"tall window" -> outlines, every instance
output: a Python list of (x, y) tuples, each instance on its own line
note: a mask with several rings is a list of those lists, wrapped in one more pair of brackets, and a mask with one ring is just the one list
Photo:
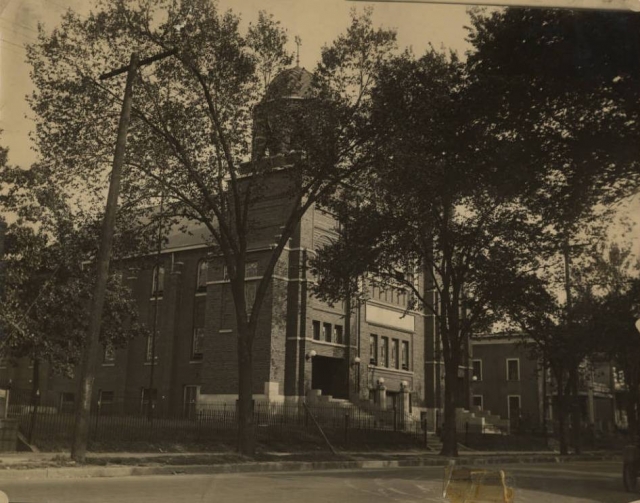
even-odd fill
[(101, 413), (108, 413), (113, 411), (114, 403), (114, 392), (112, 391), (99, 390), (98, 399), (98, 403), (100, 407)]
[(258, 276), (258, 264), (257, 260), (252, 262), (247, 262), (245, 265), (245, 278), (255, 277)]
[(483, 396), (481, 395), (473, 395), (472, 398), (472, 406), (477, 407), (481, 410), (483, 410)]
[(160, 266), (155, 266), (153, 270), (152, 281), (152, 296), (162, 296), (164, 288), (164, 282), (165, 272), (164, 267)]
[(405, 370), (409, 370), (409, 342), (407, 341), (402, 341), (401, 347), (401, 351), (402, 369)]
[(184, 417), (191, 419), (196, 418), (196, 411), (198, 391), (198, 386), (194, 385), (186, 385), (184, 388)]
[(107, 342), (104, 346), (103, 363), (107, 364), (114, 363), (116, 354), (115, 352), (115, 348), (111, 342)]
[(203, 357), (203, 349), (205, 325), (205, 317), (206, 297), (196, 297), (195, 300), (192, 344), (191, 359), (194, 360), (201, 360)]
[(338, 344), (342, 344), (344, 343), (343, 338), (343, 327), (340, 325), (334, 325), (334, 342)]
[(399, 346), (399, 342), (396, 338), (392, 340), (391, 353), (391, 368), (397, 369), (399, 361), (398, 360)]
[(250, 316), (255, 302), (257, 287), (257, 282), (253, 280), (245, 283), (244, 291), (245, 295), (245, 302), (248, 316), (249, 314)]
[(324, 341), (327, 342), (332, 342), (332, 327), (330, 323), (323, 323), (323, 331)]
[(320, 328), (321, 326), (319, 321), (315, 320), (312, 323), (313, 335), (313, 339), (319, 341), (320, 339), (320, 335), (321, 331)]
[(472, 377), (476, 381), (482, 381), (482, 360), (478, 359), (476, 359), (472, 361)]
[(380, 358), (380, 365), (387, 367), (389, 366), (389, 341), (388, 337), (381, 337)]
[(144, 414), (148, 412), (150, 401), (152, 406), (155, 406), (155, 402), (157, 401), (157, 388), (148, 389), (150, 388), (143, 388), (141, 391), (141, 413)]
[(519, 418), (520, 414), (520, 395), (508, 395), (508, 418), (512, 420)]
[(371, 333), (370, 338), (370, 364), (375, 365), (377, 365), (378, 357), (378, 352), (377, 335)]
[(519, 381), (520, 379), (519, 359), (507, 359), (507, 381)]
[[(150, 362), (155, 355), (155, 357), (156, 361), (157, 359), (157, 348), (158, 347), (154, 348), (154, 343), (153, 336), (154, 335), (150, 334), (147, 336), (146, 345), (146, 351), (145, 358), (147, 362)], [(154, 351), (155, 349), (156, 354), (154, 355)]]
[(75, 394), (72, 392), (61, 392), (60, 397), (60, 408), (59, 406), (61, 412), (73, 412), (75, 408), (74, 403), (75, 405)]
[(207, 260), (202, 260), (198, 263), (197, 274), (197, 278), (196, 289), (198, 292), (202, 292), (206, 291), (208, 267), (209, 264)]

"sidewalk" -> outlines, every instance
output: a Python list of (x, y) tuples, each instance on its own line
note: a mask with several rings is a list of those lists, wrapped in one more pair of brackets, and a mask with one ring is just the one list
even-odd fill
[[(267, 472), (349, 469), (368, 469), (419, 466), (446, 466), (450, 461), (434, 452), (423, 451), (373, 452), (342, 452), (336, 457), (328, 452), (282, 453), (264, 452), (257, 455), (256, 459), (245, 458), (235, 453), (226, 452), (216, 453), (88, 453), (86, 465), (76, 465), (66, 453), (0, 453), (0, 479), (86, 478), (93, 477), (119, 477), (130, 476)], [(552, 452), (468, 452), (461, 452), (456, 462), (460, 464), (475, 465), (522, 463), (556, 463), (582, 461), (622, 461), (621, 453), (609, 451), (594, 451), (578, 455), (562, 456)]]

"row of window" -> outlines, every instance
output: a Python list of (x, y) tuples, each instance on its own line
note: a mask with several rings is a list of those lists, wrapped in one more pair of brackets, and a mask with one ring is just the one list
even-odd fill
[(390, 339), (385, 336), (378, 337), (378, 334), (370, 334), (370, 364), (373, 365), (395, 369), (409, 370), (409, 342), (396, 339)]
[[(154, 297), (163, 295), (165, 283), (165, 267), (157, 265), (153, 268), (152, 275), (152, 280), (151, 295)], [(198, 264), (197, 269), (196, 288), (196, 292), (206, 292), (207, 277), (209, 262), (203, 259)]]
[[(506, 358), (506, 381), (520, 381), (520, 362), (518, 358)], [(483, 381), (483, 376), (482, 359), (473, 359), (472, 362), (472, 377), (474, 381)]]
[(343, 326), (339, 325), (333, 325), (330, 323), (322, 323), (319, 321), (315, 320), (312, 322), (313, 332), (313, 340), (339, 344), (344, 344)]

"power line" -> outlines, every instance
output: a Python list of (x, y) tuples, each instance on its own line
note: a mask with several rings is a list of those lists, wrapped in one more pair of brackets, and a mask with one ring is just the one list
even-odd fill
[(14, 43), (3, 38), (0, 38), (0, 41), (3, 42), (7, 43), (11, 45), (19, 48), (25, 51), (26, 53), (26, 49), (24, 46)]

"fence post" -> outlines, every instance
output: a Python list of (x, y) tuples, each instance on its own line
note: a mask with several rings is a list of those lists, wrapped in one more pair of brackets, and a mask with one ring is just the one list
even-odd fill
[(348, 412), (345, 412), (345, 423), (344, 421), (345, 429), (344, 433), (345, 437), (345, 446), (348, 446), (349, 442), (349, 429), (350, 417)]
[(469, 423), (468, 420), (465, 424), (465, 445), (469, 446)]

